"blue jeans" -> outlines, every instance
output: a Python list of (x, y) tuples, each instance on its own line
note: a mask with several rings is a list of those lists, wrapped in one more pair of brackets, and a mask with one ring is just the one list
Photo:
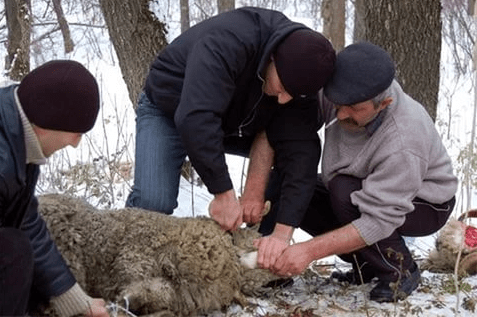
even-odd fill
[(135, 167), (135, 175), (133, 188), (126, 202), (126, 207), (138, 207), (168, 214), (172, 214), (177, 205), (181, 168), (186, 155), (180, 136), (177, 130), (173, 119), (149, 101), (146, 95), (142, 93), (139, 100), (136, 115), (136, 144)]

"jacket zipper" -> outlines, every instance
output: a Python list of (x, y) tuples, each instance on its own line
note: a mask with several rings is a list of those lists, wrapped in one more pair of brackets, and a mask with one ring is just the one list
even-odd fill
[[(243, 135), (242, 129), (252, 122), (256, 114), (255, 110), (263, 97), (264, 94), (262, 89), (262, 91), (261, 94), (257, 101), (254, 105), (250, 113), (249, 114), (242, 122), (239, 126), (238, 129), (238, 135), (240, 138), (244, 136)], [(258, 78), (262, 81), (263, 84), (265, 82), (263, 78), (259, 75), (261, 74), (257, 74)]]

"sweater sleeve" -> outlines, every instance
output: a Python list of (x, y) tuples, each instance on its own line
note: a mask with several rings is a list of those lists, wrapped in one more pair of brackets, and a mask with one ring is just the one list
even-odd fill
[(21, 230), (25, 232), (29, 239), (33, 250), (34, 260), (34, 277), (33, 282), (35, 287), (41, 290), (44, 295), (48, 297), (57, 296), (65, 292), (73, 286), (76, 282), (75, 278), (67, 266), (59, 251), (51, 238), (45, 223), (37, 211), (38, 203), (37, 199), (33, 197), (30, 202), (21, 226)]
[(398, 153), (394, 153), (378, 164), (372, 173), (367, 176), (362, 185), (362, 189), (351, 194), (351, 202), (358, 207), (361, 213), (361, 217), (352, 222), (357, 229), (367, 244), (368, 245), (373, 244), (389, 236), (395, 230), (404, 223), (406, 214), (413, 211), (414, 207), (412, 201), (415, 198), (418, 191), (422, 186), (422, 180), (427, 169), (427, 162), (418, 156), (405, 150)]
[(83, 315), (87, 312), (89, 307), (91, 306), (92, 298), (86, 294), (80, 286), (76, 283), (68, 290), (62, 294), (51, 299), (51, 303), (57, 313), (61, 316), (67, 317), (74, 316)]

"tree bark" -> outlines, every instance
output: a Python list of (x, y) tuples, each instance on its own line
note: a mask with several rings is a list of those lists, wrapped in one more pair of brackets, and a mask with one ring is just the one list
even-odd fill
[(117, 54), (122, 74), (128, 89), (129, 96), (135, 110), (139, 93), (141, 92), (151, 63), (161, 49), (163, 49), (167, 44), (165, 24), (158, 20), (149, 9), (149, 0), (130, 0), (126, 1), (108, 0), (100, 0), (100, 4), (110, 37)]
[(189, 4), (189, 0), (180, 0), (181, 23), (181, 33), (185, 32), (186, 30), (190, 28), (190, 15)]
[(396, 64), (396, 77), (408, 94), (423, 104), (433, 120), (435, 121), (439, 87), (440, 71), (441, 36), (441, 23), (440, 18), (441, 8), (439, 0), (422, 0), (418, 1), (410, 0), (397, 1), (391, 0), (362, 0), (363, 6), (356, 12), (362, 16), (358, 18), (363, 21), (364, 33), (362, 38), (382, 47), (390, 53)]
[(218, 13), (220, 14), (220, 13), (232, 10), (235, 8), (235, 0), (217, 0)]
[(354, 18), (353, 41), (355, 43), (364, 40), (365, 36), (365, 29), (364, 20), (366, 12), (365, 9), (365, 0), (355, 0), (354, 3), (354, 9), (355, 13)]
[(29, 73), (30, 69), (30, 45), (31, 23), (30, 17), (31, 7), (30, 0), (5, 0), (5, 8), (8, 31), (8, 41), (7, 54), (5, 64), (6, 73), (9, 78), (15, 81), (21, 81), (25, 75)]
[(65, 53), (69, 53), (73, 51), (74, 47), (74, 43), (71, 37), (69, 26), (67, 21), (64, 15), (63, 10), (61, 4), (61, 0), (52, 0), (53, 6), (53, 8), (57, 17), (61, 32), (63, 37)]
[(323, 30), (323, 35), (329, 39), (336, 51), (340, 51), (344, 47), (345, 43), (345, 12), (346, 6), (345, 0), (322, 0), (322, 6), (321, 15), (324, 23)]

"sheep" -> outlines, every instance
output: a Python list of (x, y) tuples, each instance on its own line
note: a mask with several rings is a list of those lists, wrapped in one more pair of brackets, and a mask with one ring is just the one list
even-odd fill
[(477, 229), (471, 226), (466, 226), (463, 221), (466, 215), (473, 217), (477, 217), (477, 210), (472, 210), (458, 217), (460, 219), (450, 219), (444, 227), (439, 232), (434, 249), (429, 254), (427, 258), (421, 265), (421, 269), (427, 270), (440, 273), (449, 273), (454, 272), (457, 261), (459, 258), (458, 271), (459, 276), (472, 275), (477, 273)]
[(139, 314), (152, 314), (156, 316), (190, 316), (222, 309), (233, 303), (244, 304), (246, 296), (260, 295), (267, 291), (266, 284), (280, 279), (268, 271), (242, 265), (240, 257), (254, 249), (252, 243), (254, 239), (260, 236), (256, 230), (244, 228), (232, 233), (223, 232), (215, 221), (207, 217), (195, 217), (182, 218), (135, 208), (127, 208), (116, 210), (99, 210), (81, 199), (59, 194), (50, 194), (39, 197), (39, 210), (46, 223), (52, 237), (79, 283), (88, 294), (94, 297), (101, 297), (111, 302), (122, 303), (127, 300), (129, 309)]

